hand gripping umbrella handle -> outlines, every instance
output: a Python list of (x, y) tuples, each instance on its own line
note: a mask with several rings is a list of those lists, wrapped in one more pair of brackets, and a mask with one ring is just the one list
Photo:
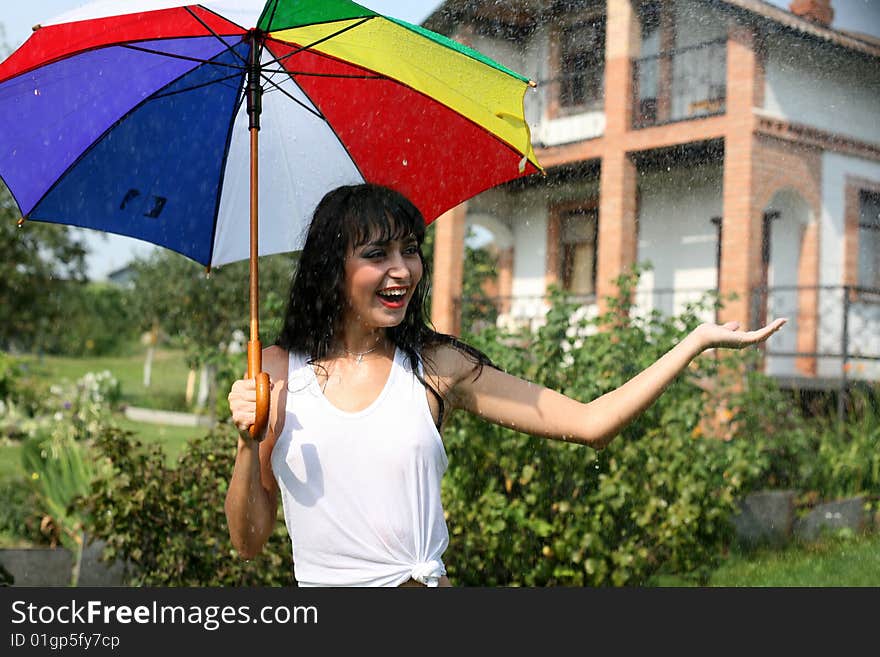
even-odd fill
[(270, 382), (268, 373), (262, 371), (261, 358), (262, 349), (259, 341), (248, 341), (248, 378), (254, 378), (256, 382), (256, 407), (255, 422), (249, 429), (250, 437), (259, 443), (265, 436), (265, 431), (268, 423), (270, 403)]

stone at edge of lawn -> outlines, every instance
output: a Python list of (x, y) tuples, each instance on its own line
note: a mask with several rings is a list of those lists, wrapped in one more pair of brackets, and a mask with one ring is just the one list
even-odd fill
[(855, 532), (860, 532), (869, 528), (872, 524), (870, 515), (866, 509), (866, 499), (863, 495), (850, 498), (819, 504), (805, 516), (796, 520), (793, 529), (795, 536), (801, 540), (812, 541), (820, 537), (823, 531), (833, 531), (841, 529), (850, 529)]
[(767, 490), (750, 493), (739, 503), (739, 513), (732, 517), (737, 540), (746, 546), (769, 545), (776, 547), (782, 546), (790, 540), (794, 523), (794, 514), (796, 490)]

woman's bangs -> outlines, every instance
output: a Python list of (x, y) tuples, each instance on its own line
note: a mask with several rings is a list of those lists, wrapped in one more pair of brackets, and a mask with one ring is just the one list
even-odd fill
[(385, 243), (395, 241), (402, 241), (413, 235), (421, 246), (424, 235), (424, 226), (419, 217), (412, 216), (401, 208), (390, 208), (376, 199), (364, 212), (352, 212), (348, 218), (351, 229), (352, 247), (357, 248), (371, 242)]

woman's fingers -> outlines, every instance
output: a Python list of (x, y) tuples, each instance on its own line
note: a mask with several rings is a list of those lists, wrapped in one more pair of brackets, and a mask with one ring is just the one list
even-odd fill
[(701, 334), (708, 348), (722, 347), (733, 348), (742, 348), (763, 342), (782, 327), (786, 322), (787, 318), (780, 318), (761, 328), (750, 331), (740, 330), (740, 323), (736, 321), (731, 321), (721, 325), (709, 323), (700, 326)]
[(254, 379), (241, 379), (234, 382), (228, 397), (230, 401), (234, 398), (249, 401), (256, 401), (256, 384)]
[(255, 378), (244, 378), (234, 382), (227, 397), (233, 423), (241, 433), (246, 433), (256, 420), (256, 407), (257, 395)]
[(236, 427), (241, 431), (247, 431), (255, 422), (255, 414), (252, 412), (244, 412), (242, 413), (234, 414), (233, 421)]
[(781, 328), (786, 322), (787, 318), (780, 318), (761, 328), (742, 334), (742, 344), (745, 346), (759, 343), (764, 341)]

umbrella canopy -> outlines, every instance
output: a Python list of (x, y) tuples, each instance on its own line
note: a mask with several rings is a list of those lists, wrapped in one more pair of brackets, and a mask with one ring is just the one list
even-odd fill
[[(259, 256), (300, 249), (312, 211), (324, 193), (340, 185), (367, 181), (387, 185), (410, 197), (429, 222), (469, 197), (503, 182), (539, 171), (523, 114), (523, 98), (528, 80), (466, 47), (427, 30), (376, 13), (346, 0), (209, 0), (195, 5), (173, 0), (101, 0), (44, 23), (0, 67), (0, 173), (26, 219), (68, 224), (125, 235), (166, 247), (208, 266), (249, 258), (248, 214), (252, 191), (259, 197)], [(260, 116), (260, 177), (250, 172), (249, 103)], [(249, 67), (260, 92), (248, 99)]]
[[(421, 210), (427, 222), (486, 188), (538, 171), (522, 102), (529, 81), (477, 52), (417, 26), (383, 16), (347, 0), (209, 0), (195, 5), (176, 0), (99, 0), (45, 23), (0, 66), (0, 174), (26, 219), (73, 225), (132, 237), (171, 249), (209, 267), (250, 258), (250, 341), (248, 345), (248, 376), (257, 379), (257, 420), (250, 435), (260, 436), (268, 418), (269, 379), (262, 370), (258, 323), (258, 256), (297, 250), (302, 246), (313, 209), (325, 193), (343, 184), (378, 183), (402, 192)], [(258, 159), (260, 128), (266, 136)]]

